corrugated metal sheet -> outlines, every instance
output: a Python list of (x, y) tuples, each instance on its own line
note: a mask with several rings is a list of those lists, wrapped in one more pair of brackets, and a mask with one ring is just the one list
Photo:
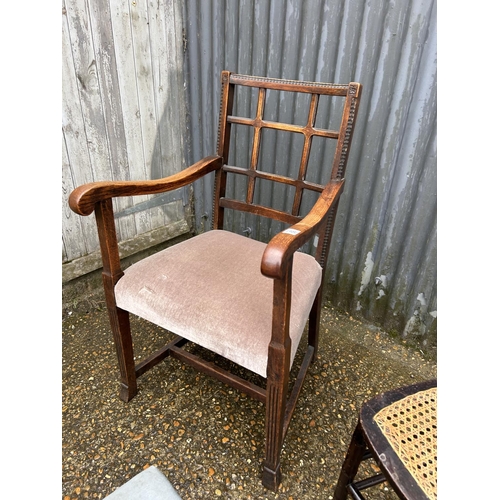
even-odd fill
[[(220, 71), (226, 69), (239, 73), (291, 79), (345, 83), (357, 80), (365, 86), (346, 178), (346, 187), (338, 213), (328, 267), (328, 279), (332, 283), (331, 296), (334, 303), (404, 335), (417, 334), (422, 345), (433, 338), (437, 315), (436, 274), (436, 4), (434, 0), (409, 1), (317, 0), (230, 0), (222, 1), (188, 0), (184, 6), (191, 137), (189, 163), (214, 152), (216, 145)], [(210, 226), (213, 187), (211, 178), (195, 185), (195, 207), (198, 229), (203, 230)], [(277, 229), (264, 226), (251, 218), (235, 218), (229, 220), (233, 230), (243, 231), (250, 227), (254, 236), (263, 238)], [(262, 153), (269, 162), (282, 159), (278, 169), (287, 167), (283, 155), (296, 146), (290, 142), (273, 147), (271, 140)], [(301, 114), (300, 103), (294, 106), (292, 120)], [(323, 163), (319, 161), (316, 176), (321, 177)], [(332, 109), (322, 120), (334, 120)], [(284, 112), (281, 102), (275, 112)]]

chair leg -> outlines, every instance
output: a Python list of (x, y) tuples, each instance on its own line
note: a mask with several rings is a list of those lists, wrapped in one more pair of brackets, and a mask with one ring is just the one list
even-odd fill
[(346, 500), (348, 493), (348, 485), (352, 483), (358, 471), (359, 466), (366, 450), (366, 446), (363, 434), (359, 420), (355, 430), (342, 467), (334, 495), (334, 500)]
[(286, 394), (281, 384), (268, 384), (267, 392), (266, 411), (266, 454), (263, 471), (263, 483), (266, 488), (276, 492), (281, 482), (281, 469), (280, 458), (283, 441), (283, 427), (286, 403)]
[(119, 396), (124, 402), (130, 401), (137, 393), (137, 381), (133, 351), (133, 347), (130, 324), (129, 313), (115, 306), (114, 310), (108, 310), (109, 314), (120, 371), (121, 381)]
[(308, 344), (314, 348), (314, 352), (313, 356), (311, 360), (312, 363), (316, 360), (318, 348), (319, 340), (319, 331), (321, 311), (322, 295), (322, 286), (318, 291), (309, 315), (308, 336)]
[(121, 382), (119, 396), (124, 402), (130, 401), (137, 393), (137, 381), (134, 358), (129, 313), (126, 311), (117, 307), (115, 301), (113, 293), (108, 291), (112, 288), (107, 286), (107, 276), (104, 275), (105, 291), (108, 313), (120, 370)]
[[(275, 367), (275, 373), (269, 373), (267, 378), (266, 419), (265, 423), (266, 431), (265, 457), (263, 471), (263, 485), (267, 488), (273, 491), (277, 491), (281, 482), (281, 469), (280, 458), (284, 436), (283, 432), (289, 376), (289, 371), (290, 347), (281, 346), (277, 348), (270, 347), (270, 356), (274, 357), (276, 362), (271, 365)], [(278, 365), (280, 369), (276, 369)]]

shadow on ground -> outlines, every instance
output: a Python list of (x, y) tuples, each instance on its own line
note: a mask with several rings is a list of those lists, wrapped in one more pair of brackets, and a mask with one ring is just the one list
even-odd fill
[[(183, 499), (268, 499), (301, 500), (331, 498), (361, 403), (379, 393), (404, 385), (436, 377), (436, 362), (377, 328), (354, 319), (326, 304), (323, 310), (319, 357), (309, 372), (286, 438), (282, 459), (283, 482), (277, 494), (265, 490), (260, 482), (264, 432), (264, 408), (262, 404), (170, 358), (139, 378), (139, 393), (130, 403), (123, 403), (118, 397), (118, 369), (106, 311), (97, 310), (84, 314), (70, 314), (63, 320), (62, 441), (62, 496), (65, 500), (103, 498), (147, 467), (154, 465), (164, 473)], [(133, 319), (136, 360), (143, 358), (170, 338), (170, 334), (139, 319)], [(386, 486), (380, 485), (366, 492), (367, 498), (382, 499), (398, 498)]]

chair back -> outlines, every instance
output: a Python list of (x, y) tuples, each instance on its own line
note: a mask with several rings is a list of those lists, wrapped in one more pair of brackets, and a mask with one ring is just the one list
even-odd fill
[[(223, 158), (223, 168), (216, 173), (213, 214), (213, 229), (224, 229), (224, 208), (266, 217), (287, 224), (296, 224), (309, 212), (328, 182), (342, 182), (345, 174), (361, 89), (360, 83), (338, 84), (303, 82), (233, 74), (223, 70), (221, 78), (222, 82), (217, 151)], [(329, 237), (325, 239), (325, 233), (330, 233), (333, 220), (331, 216), (318, 235), (324, 246), (329, 244)], [(319, 248), (317, 259), (322, 265), (326, 248)], [(331, 160), (327, 168), (322, 168), (329, 151)], [(275, 165), (269, 165), (269, 158), (276, 158)], [(265, 200), (272, 200), (273, 206), (264, 205)]]

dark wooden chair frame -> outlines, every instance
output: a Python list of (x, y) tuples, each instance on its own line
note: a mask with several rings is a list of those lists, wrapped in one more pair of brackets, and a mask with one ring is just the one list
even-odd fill
[[(344, 185), (344, 177), (361, 91), (360, 83), (349, 83), (344, 85), (304, 82), (237, 75), (223, 70), (221, 77), (222, 86), (219, 123), (217, 155), (204, 158), (181, 172), (159, 180), (136, 181), (98, 182), (78, 187), (70, 194), (69, 203), (73, 211), (81, 215), (88, 215), (95, 212), (103, 264), (103, 280), (107, 306), (118, 358), (121, 376), (120, 398), (127, 403), (137, 392), (137, 378), (168, 356), (176, 358), (250, 395), (266, 405), (266, 439), (263, 484), (276, 492), (281, 480), (280, 456), (283, 443), (307, 370), (317, 353), (322, 295), (322, 285), (318, 291), (309, 317), (308, 347), (293, 388), (288, 398), (289, 374), (291, 341), (289, 334), (293, 253), (315, 236), (319, 237), (315, 258), (321, 266), (324, 274), (337, 207)], [(161, 193), (183, 187), (213, 171), (215, 175), (213, 218), (213, 229), (223, 229), (225, 209), (234, 209), (267, 217), (293, 225), (290, 229), (279, 233), (271, 239), (262, 257), (261, 272), (274, 280), (272, 331), (270, 335), (266, 389), (262, 388), (222, 369), (181, 348), (187, 341), (179, 336), (136, 366), (134, 362), (133, 346), (128, 312), (116, 306), (114, 288), (123, 273), (120, 262), (112, 203), (112, 197), (118, 197)], [(262, 128), (267, 128), (304, 134), (304, 146), (297, 180), (257, 170)], [(301, 126), (264, 120), (265, 95), (268, 89), (282, 91), (306, 93), (312, 95), (307, 125)], [(306, 172), (313, 136), (337, 139), (330, 180), (325, 186), (306, 181)], [(295, 196), (291, 213), (254, 204), (255, 179), (266, 179), (295, 187)], [(232, 123), (253, 127), (254, 136), (249, 169), (228, 165), (230, 133)], [(345, 99), (340, 127), (338, 131), (315, 128), (316, 114), (320, 95), (339, 96)], [(244, 118), (231, 115), (236, 84), (258, 88), (258, 104), (255, 118)], [(246, 201), (226, 198), (226, 181), (228, 172), (246, 176), (248, 180)], [(310, 212), (303, 218), (299, 214), (304, 188), (321, 194)]]
[[(340, 473), (333, 500), (345, 500), (348, 494), (355, 500), (366, 500), (360, 491), (385, 482), (389, 483), (400, 499), (408, 500), (428, 500), (427, 496), (422, 490), (406, 467), (397, 455), (373, 419), (377, 413), (393, 403), (418, 392), (427, 390), (437, 386), (437, 380), (430, 380), (400, 388), (381, 394), (366, 403), (362, 406), (357, 424)], [(355, 481), (361, 462), (373, 458), (382, 472), (373, 476)]]

